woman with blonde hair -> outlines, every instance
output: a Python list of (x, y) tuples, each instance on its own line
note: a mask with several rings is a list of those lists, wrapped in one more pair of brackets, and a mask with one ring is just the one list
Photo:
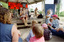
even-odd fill
[(23, 40), (19, 39), (17, 27), (15, 25), (11, 24), (11, 18), (12, 20), (11, 15), (10, 10), (9, 10), (5, 8), (2, 8), (1, 6), (0, 11), (0, 41), (3, 42), (18, 42), (20, 40), (22, 42), (22, 41)]

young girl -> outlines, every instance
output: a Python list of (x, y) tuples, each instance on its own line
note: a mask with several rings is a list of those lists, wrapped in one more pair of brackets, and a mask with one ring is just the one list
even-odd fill
[(53, 20), (52, 25), (54, 29), (51, 29), (52, 34), (60, 37), (64, 38), (64, 32), (60, 30), (61, 31), (57, 30), (60, 29), (59, 26), (59, 20), (57, 18), (59, 17), (57, 15), (53, 15)]
[[(28, 42), (29, 42), (30, 38), (33, 37), (34, 37), (34, 35), (31, 29), (30, 32), (26, 39), (27, 41)], [(39, 23), (35, 20), (33, 20), (32, 23), (32, 27), (31, 28), (36, 24), (37, 24)]]
[(43, 23), (45, 24), (42, 24), (42, 26), (44, 29), (44, 36), (45, 40), (51, 40), (49, 39), (53, 36), (51, 34), (50, 36), (51, 32), (48, 28), (47, 24)]
[[(57, 30), (57, 33), (59, 31), (63, 31), (64, 33), (64, 31), (63, 27), (59, 27)], [(52, 26), (53, 19), (51, 17), (50, 21), (49, 26), (53, 28), (54, 29)], [(58, 20), (60, 19), (58, 18), (57, 18)]]
[(59, 27), (59, 20), (57, 18), (59, 17), (56, 15), (51, 16), (53, 17), (53, 21), (52, 24), (53, 28), (58, 29)]
[(45, 23), (48, 24), (49, 24), (50, 21), (48, 20), (50, 19), (49, 16), (46, 16), (46, 18)]
[(52, 26), (53, 19), (51, 18), (50, 17), (50, 21), (49, 25)]
[(41, 25), (37, 24), (35, 24), (32, 29), (33, 33), (35, 36), (30, 38), (30, 41), (28, 42), (45, 42), (44, 37), (44, 30)]
[(52, 24), (53, 20), (54, 19), (50, 18), (50, 21), (48, 25), (49, 30), (51, 30), (51, 28), (55, 29), (52, 27)]
[(50, 14), (50, 10), (47, 11), (47, 15), (50, 19), (52, 14)]

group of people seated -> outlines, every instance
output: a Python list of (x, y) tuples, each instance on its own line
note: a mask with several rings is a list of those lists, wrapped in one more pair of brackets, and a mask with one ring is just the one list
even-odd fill
[[(22, 40), (20, 36), (20, 34), (19, 31), (17, 29), (16, 25), (13, 24), (11, 24), (11, 19), (12, 19), (12, 16), (10, 11), (11, 11), (5, 8), (2, 7), (0, 7), (0, 30), (1, 32), (0, 32), (0, 40), (1, 42), (22, 42)], [(27, 40), (27, 42), (38, 42), (41, 41), (41, 42), (45, 42), (45, 39), (47, 40), (49, 40), (49, 37), (48, 38), (46, 38), (46, 34), (47, 32), (46, 31), (48, 30), (48, 28), (46, 24), (41, 25), (41, 24), (38, 24), (38, 22), (34, 20), (32, 21), (32, 26), (31, 27), (32, 28), (26, 40)], [(48, 33), (51, 32), (49, 31)], [(44, 34), (44, 32), (46, 33)], [(44, 29), (46, 29), (44, 30)], [(45, 37), (45, 39), (44, 38)], [(44, 35), (45, 35), (45, 36)]]
[[(18, 10), (14, 8), (13, 14), (15, 18), (18, 18), (22, 20), (22, 21), (25, 25), (25, 26), (29, 25), (27, 23), (29, 17), (29, 13), (28, 8), (27, 10), (24, 6), (22, 9), (21, 7), (19, 12), (20, 12), (18, 15)], [(19, 18), (18, 16), (19, 14)], [(36, 13), (37, 13), (37, 12), (36, 11)]]
[[(23, 22), (25, 25), (26, 26), (28, 26), (27, 21), (29, 20), (27, 19), (31, 17), (29, 17), (29, 13), (28, 8), (27, 10), (24, 6), (23, 8), (20, 8), (20, 15), (21, 17), (20, 18)], [(36, 13), (32, 15), (35, 15), (37, 18), (39, 16), (37, 11), (38, 9), (36, 7), (35, 12)]]
[[(7, 8), (0, 7), (0, 32), (1, 30), (0, 35), (0, 41), (3, 42), (22, 42), (22, 39), (20, 38), (20, 34), (18, 30), (17, 29), (16, 25), (12, 24), (11, 23), (12, 16), (10, 10), (6, 9)], [(33, 37), (30, 36), (32, 35), (28, 35), (32, 38), (29, 39), (29, 42), (38, 42), (40, 41), (43, 42), (41, 41), (45, 42), (44, 37), (44, 28), (46, 29), (48, 27), (44, 27), (44, 25), (43, 27), (39, 24), (37, 23), (39, 22), (34, 23), (36, 22), (32, 21), (32, 28), (31, 26), (32, 30), (31, 30), (33, 35), (35, 36)]]
[(25, 25), (25, 26), (29, 25), (27, 24), (28, 16), (28, 10), (24, 7), (19, 9), (21, 10), (18, 12), (18, 11), (15, 7), (13, 13), (13, 17), (16, 18), (23, 20), (22, 21)]
[[(53, 15), (52, 18), (53, 16), (53, 20), (50, 16), (49, 18), (50, 15), (48, 14), (46, 17), (46, 23), (41, 24), (37, 24), (39, 23), (35, 20), (32, 21), (32, 24), (30, 32), (26, 39), (27, 42), (45, 42), (45, 40), (50, 40), (52, 38), (52, 34), (55, 35), (62, 37), (64, 37), (64, 29), (60, 27), (59, 26), (59, 20), (57, 15)], [(2, 7), (0, 7), (0, 41), (3, 42), (23, 42), (20, 36), (20, 34), (19, 29), (18, 31), (16, 25), (12, 24), (11, 23), (12, 16), (10, 10)], [(26, 25), (27, 25), (27, 20), (27, 18), (28, 20), (27, 15), (25, 11), (24, 13), (25, 9), (24, 7), (23, 10), (21, 14), (20, 13), (21, 17), (21, 18), (25, 24)], [(26, 23), (25, 23), (25, 22), (26, 22)]]
[(26, 41), (29, 42), (45, 42), (45, 40), (50, 40), (52, 37), (51, 31), (49, 30), (47, 24), (45, 23), (41, 24), (37, 24), (39, 23), (35, 20), (32, 21), (32, 26), (28, 36), (27, 35)]
[[(18, 10), (14, 8), (13, 15), (14, 17), (22, 20), (22, 22), (26, 25), (24, 26), (28, 26), (27, 22), (30, 17), (29, 12), (30, 11), (26, 8), (24, 7), (19, 9), (21, 10), (19, 12), (21, 13), (18, 13)], [(35, 15), (37, 18), (39, 16), (40, 17), (37, 10), (39, 9), (36, 8), (33, 15)], [(41, 17), (42, 17), (42, 16), (41, 15)]]
[(46, 16), (46, 23), (48, 26), (49, 30), (51, 30), (52, 34), (58, 36), (62, 37), (63, 39), (64, 37), (64, 27), (60, 27), (60, 25), (59, 20), (60, 20), (58, 16), (56, 14), (52, 15), (52, 19), (51, 16), (48, 11), (48, 14)]

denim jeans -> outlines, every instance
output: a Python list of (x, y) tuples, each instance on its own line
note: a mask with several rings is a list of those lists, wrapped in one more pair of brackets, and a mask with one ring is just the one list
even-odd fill
[(21, 38), (19, 36), (19, 42), (23, 42)]
[(52, 34), (60, 37), (64, 38), (64, 32), (62, 31), (57, 32), (56, 30), (52, 29), (51, 30)]

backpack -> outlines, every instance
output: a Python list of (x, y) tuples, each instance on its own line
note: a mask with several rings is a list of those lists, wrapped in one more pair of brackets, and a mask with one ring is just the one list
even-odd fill
[(48, 29), (44, 29), (44, 36), (45, 40), (50, 40), (50, 32), (52, 32)]

